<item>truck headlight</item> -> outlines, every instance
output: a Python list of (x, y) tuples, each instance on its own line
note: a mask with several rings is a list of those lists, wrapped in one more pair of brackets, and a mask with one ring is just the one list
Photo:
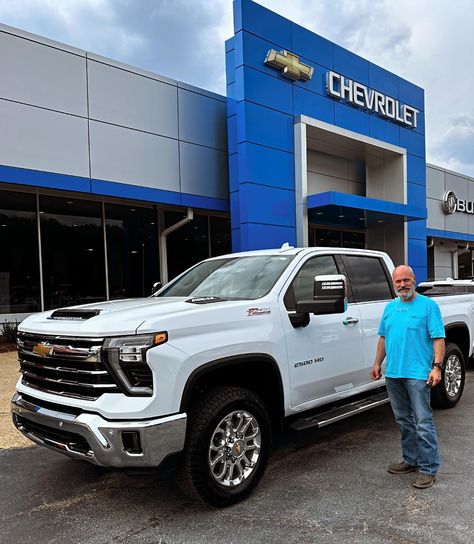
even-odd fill
[(151, 396), (153, 392), (153, 379), (152, 372), (146, 361), (146, 353), (150, 348), (164, 343), (168, 340), (168, 336), (166, 332), (154, 333), (106, 338), (103, 345), (102, 352), (102, 360), (109, 370), (118, 380), (118, 384), (124, 393), (130, 395), (142, 395)]

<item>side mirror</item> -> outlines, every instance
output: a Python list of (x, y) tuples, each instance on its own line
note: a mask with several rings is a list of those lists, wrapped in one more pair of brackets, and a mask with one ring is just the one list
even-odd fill
[(161, 288), (162, 284), (161, 282), (155, 282), (153, 285), (152, 290), (152, 294), (153, 294), (159, 290)]
[(315, 277), (313, 289), (313, 300), (308, 300), (296, 301), (296, 313), (312, 313), (318, 315), (322, 315), (340, 313), (345, 313), (347, 304), (346, 293), (346, 279), (344, 275), (319, 275)]

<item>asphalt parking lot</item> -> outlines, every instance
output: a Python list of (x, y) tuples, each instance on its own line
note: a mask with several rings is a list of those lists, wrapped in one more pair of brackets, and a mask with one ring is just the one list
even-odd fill
[(389, 406), (385, 406), (320, 430), (288, 433), (278, 439), (265, 476), (255, 493), (246, 501), (223, 510), (211, 509), (192, 502), (179, 492), (169, 471), (128, 472), (105, 469), (66, 458), (52, 451), (37, 447), (8, 447), (0, 450), (0, 543), (5, 544), (21, 543), (50, 544), (56, 543), (107, 544), (136, 543), (143, 544), (214, 543), (304, 543), (333, 544), (337, 543), (450, 544), (474, 542), (474, 457), (472, 453), (474, 440), (474, 370), (469, 370), (464, 397), (454, 410), (435, 412), (442, 449), (443, 466), (435, 486), (426, 490), (416, 490), (411, 485), (413, 474), (396, 476), (386, 473), (386, 464), (399, 460), (399, 438)]

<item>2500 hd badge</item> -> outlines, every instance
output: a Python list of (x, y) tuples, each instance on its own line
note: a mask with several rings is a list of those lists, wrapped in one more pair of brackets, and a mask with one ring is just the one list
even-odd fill
[(294, 367), (296, 368), (308, 365), (315, 363), (323, 362), (324, 361), (324, 357), (320, 356), (322, 357), (316, 357), (312, 359), (309, 359), (307, 360), (294, 363)]

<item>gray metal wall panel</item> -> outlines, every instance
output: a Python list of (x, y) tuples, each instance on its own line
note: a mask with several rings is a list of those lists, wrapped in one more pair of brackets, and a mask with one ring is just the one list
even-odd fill
[(359, 161), (354, 161), (313, 150), (308, 150), (307, 157), (308, 179), (308, 193), (311, 194), (329, 191), (334, 191), (365, 196), (366, 192), (365, 175), (365, 165)]
[(426, 191), (427, 197), (441, 200), (444, 194), (445, 190), (445, 174), (443, 171), (427, 166), (426, 171)]
[(426, 202), (428, 213), (427, 227), (429, 228), (445, 230), (446, 226), (445, 221), (446, 216), (442, 209), (441, 200), (428, 198), (427, 197)]
[(451, 231), (463, 233), (468, 233), (469, 223), (469, 215), (465, 213), (461, 212), (456, 212), (452, 214), (446, 215), (446, 230)]
[(333, 191), (345, 193), (349, 193), (348, 180), (308, 171), (307, 176), (308, 194), (315, 194), (329, 191)]
[(191, 144), (180, 142), (181, 189), (183, 193), (187, 193), (204, 196), (225, 199), (229, 199), (228, 186), (228, 157), (226, 152)]
[(86, 81), (86, 62), (85, 57), (80, 56), (0, 31), (0, 74), (0, 97), (25, 103), (82, 116), (87, 116)]
[(361, 196), (366, 196), (366, 188), (364, 183), (358, 183), (349, 181), (348, 184), (348, 192), (349, 194), (353, 194)]
[(448, 277), (452, 277), (453, 273), (452, 266), (443, 267), (441, 266), (435, 266), (435, 276), (434, 274), (435, 279), (445, 279)]
[(0, 99), (0, 125), (2, 129), (0, 133), (0, 164), (24, 168), (89, 177), (88, 148), (87, 120), (79, 117), (16, 103)]
[(366, 167), (364, 162), (360, 161), (352, 161), (348, 160), (347, 163), (348, 174), (348, 179), (361, 183), (361, 181), (365, 183)]
[[(348, 161), (346, 159), (323, 153), (312, 150), (308, 150), (307, 157), (307, 166), (309, 171), (326, 175), (331, 177), (340, 178), (345, 180), (349, 179), (348, 171)], [(352, 180), (361, 182), (361, 179), (356, 179), (352, 176), (350, 179)], [(356, 172), (352, 171), (352, 175)]]
[(177, 87), (166, 83), (112, 66), (97, 62), (88, 60), (89, 99), (90, 118), (178, 139)]
[(174, 191), (180, 191), (178, 160), (178, 144), (177, 140), (93, 121), (90, 121), (91, 156), (91, 174), (93, 178), (126, 183), (134, 185)]
[(473, 215), (469, 215), (468, 222), (469, 229), (469, 233), (472, 234), (474, 233), (474, 217)]
[(445, 181), (446, 190), (452, 190), (456, 195), (458, 199), (469, 199), (468, 182), (468, 178), (456, 175), (446, 172)]
[(179, 113), (179, 138), (184, 141), (211, 147), (225, 151), (227, 150), (227, 132), (226, 103), (216, 99), (183, 89), (178, 89)]

